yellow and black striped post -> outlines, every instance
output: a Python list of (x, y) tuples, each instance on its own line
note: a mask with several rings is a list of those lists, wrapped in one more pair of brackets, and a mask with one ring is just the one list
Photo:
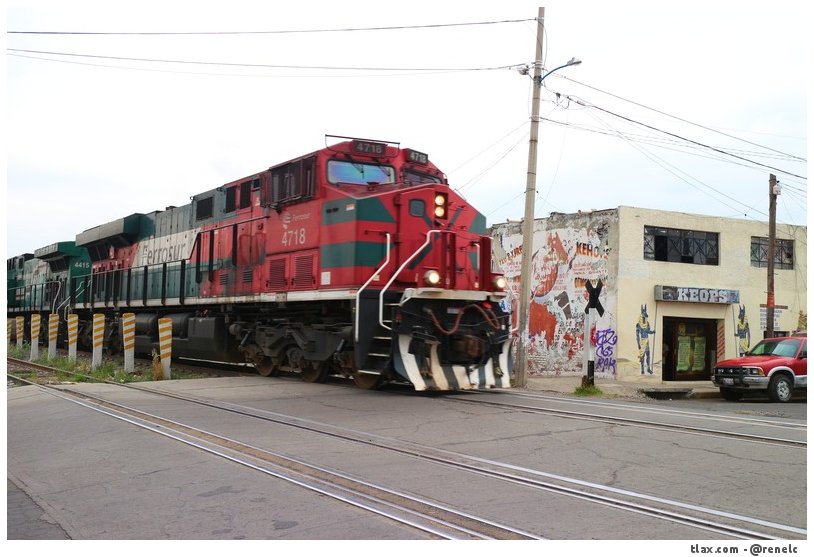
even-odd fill
[(161, 364), (164, 379), (171, 379), (170, 367), (172, 348), (172, 318), (159, 318), (159, 344)]
[(31, 336), (30, 351), (30, 361), (36, 361), (39, 357), (39, 339), (41, 324), (41, 316), (38, 314), (32, 314), (30, 321), (30, 332)]
[(25, 321), (23, 316), (17, 316), (16, 319), (16, 343), (18, 348), (22, 349), (23, 345), (24, 335), (24, 325)]
[(51, 313), (48, 320), (49, 334), (48, 357), (50, 359), (56, 358), (57, 353), (57, 346), (59, 323), (59, 315)]
[(105, 325), (105, 316), (102, 314), (93, 314), (93, 329), (92, 333), (93, 339), (93, 346), (91, 368), (94, 369), (101, 365), (102, 361), (102, 353)]
[(67, 316), (68, 330), (68, 356), (69, 360), (76, 361), (77, 357), (78, 322), (78, 316), (72, 313)]
[(130, 373), (134, 372), (134, 353), (135, 331), (135, 314), (131, 313), (126, 313), (122, 315), (122, 332), (124, 355), (124, 370), (126, 373)]
[(10, 346), (12, 341), (13, 319), (9, 318), (7, 318), (7, 345)]

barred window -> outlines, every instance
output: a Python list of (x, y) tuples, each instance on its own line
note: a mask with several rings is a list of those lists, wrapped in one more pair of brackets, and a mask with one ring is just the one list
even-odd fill
[(644, 260), (675, 262), (703, 265), (719, 266), (719, 233), (711, 232), (666, 228), (662, 227), (644, 226)]
[[(794, 269), (794, 244), (793, 240), (781, 239), (775, 239), (774, 266), (775, 269)], [(753, 237), (751, 239), (751, 265), (755, 267), (766, 268), (768, 265), (768, 253), (769, 241), (767, 237)]]

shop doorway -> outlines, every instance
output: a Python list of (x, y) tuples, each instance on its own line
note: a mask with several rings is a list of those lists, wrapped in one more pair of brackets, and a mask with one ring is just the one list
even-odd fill
[(708, 319), (695, 319), (676, 317), (664, 317), (662, 332), (662, 381), (691, 381), (708, 380), (712, 373), (716, 361), (717, 347), (717, 321)]

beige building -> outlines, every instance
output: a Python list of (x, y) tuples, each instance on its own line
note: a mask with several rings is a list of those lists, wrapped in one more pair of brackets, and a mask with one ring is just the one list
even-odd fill
[[(535, 220), (532, 254), (532, 298), (529, 305), (528, 374), (583, 375), (586, 296), (586, 281), (603, 282), (600, 300), (605, 313), (592, 326), (595, 374), (599, 377), (636, 377), (673, 381), (708, 379), (716, 361), (737, 356), (764, 336), (766, 327), (768, 223), (626, 207), (573, 214), (552, 213), (549, 218)], [(805, 329), (807, 313), (806, 272), (807, 227), (778, 224), (775, 260), (775, 331), (779, 336)], [(521, 223), (508, 223), (492, 226), (494, 254), (509, 282), (515, 309), (520, 288), (520, 263), (523, 250)]]

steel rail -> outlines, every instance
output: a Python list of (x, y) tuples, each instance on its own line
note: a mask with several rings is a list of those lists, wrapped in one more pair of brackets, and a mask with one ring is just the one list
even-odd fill
[(542, 539), (537, 535), (491, 521), (412, 495), (387, 488), (353, 477), (348, 474), (312, 464), (275, 452), (253, 446), (197, 428), (116, 403), (97, 396), (33, 382), (15, 376), (15, 379), (35, 386), (57, 397), (137, 426), (255, 470), (431, 534), (444, 539)]
[[(755, 526), (806, 536), (806, 530), (792, 526), (640, 493), (480, 458), (413, 443), (400, 441), (376, 435), (286, 415), (219, 401), (168, 392), (135, 384), (111, 383), (118, 386), (139, 390), (155, 395), (168, 397), (309, 431), (396, 452), (424, 460), (462, 469), (478, 474), (534, 488), (556, 493), (674, 522), (721, 534), (748, 539), (776, 539), (772, 535), (751, 529)], [(753, 525), (746, 528), (722, 522), (714, 522), (708, 517)], [(648, 503), (658, 503), (663, 508), (653, 507)], [(687, 515), (685, 511), (690, 511), (702, 516)], [(668, 510), (672, 507), (683, 511)], [(636, 500), (650, 502), (645, 504)], [(613, 496), (603, 495), (610, 492)]]
[(733, 439), (743, 441), (807, 449), (807, 441), (765, 436), (745, 433), (660, 422), (647, 421), (638, 419), (564, 410), (560, 410), (520, 404), (479, 400), (465, 400), (452, 395), (444, 395), (447, 399), (458, 403), (480, 405), (544, 415), (552, 415), (567, 418), (629, 426), (655, 430)]
[(783, 429), (808, 429), (805, 423), (781, 421), (756, 417), (736, 416), (726, 416), (718, 414), (661, 407), (648, 407), (638, 403), (630, 404), (610, 402), (602, 399), (586, 399), (568, 398), (561, 396), (553, 396), (540, 393), (526, 392), (520, 392), (507, 389), (493, 389), (488, 392), (462, 393), (470, 396), (485, 395), (490, 396), (500, 394), (518, 398), (525, 398), (535, 400), (620, 409), (628, 411), (664, 415), (685, 416), (732, 423), (752, 424)]
[[(376, 435), (273, 412), (265, 411), (240, 405), (163, 391), (134, 384), (119, 385), (157, 395), (165, 396), (316, 433), (392, 451), (425, 460), (530, 487), (566, 495), (719, 533), (747, 539), (774, 539), (772, 535), (746, 528), (710, 521), (710, 516), (794, 534), (806, 535), (806, 530), (791, 526), (728, 512), (621, 489), (472, 456), (409, 442), (400, 441)], [(636, 502), (636, 500), (653, 502), (668, 507), (682, 509), (681, 513)], [(699, 517), (683, 514), (687, 510), (703, 515)], [(626, 499), (616, 499), (601, 493), (609, 493)], [(577, 485), (576, 489), (567, 485)]]

